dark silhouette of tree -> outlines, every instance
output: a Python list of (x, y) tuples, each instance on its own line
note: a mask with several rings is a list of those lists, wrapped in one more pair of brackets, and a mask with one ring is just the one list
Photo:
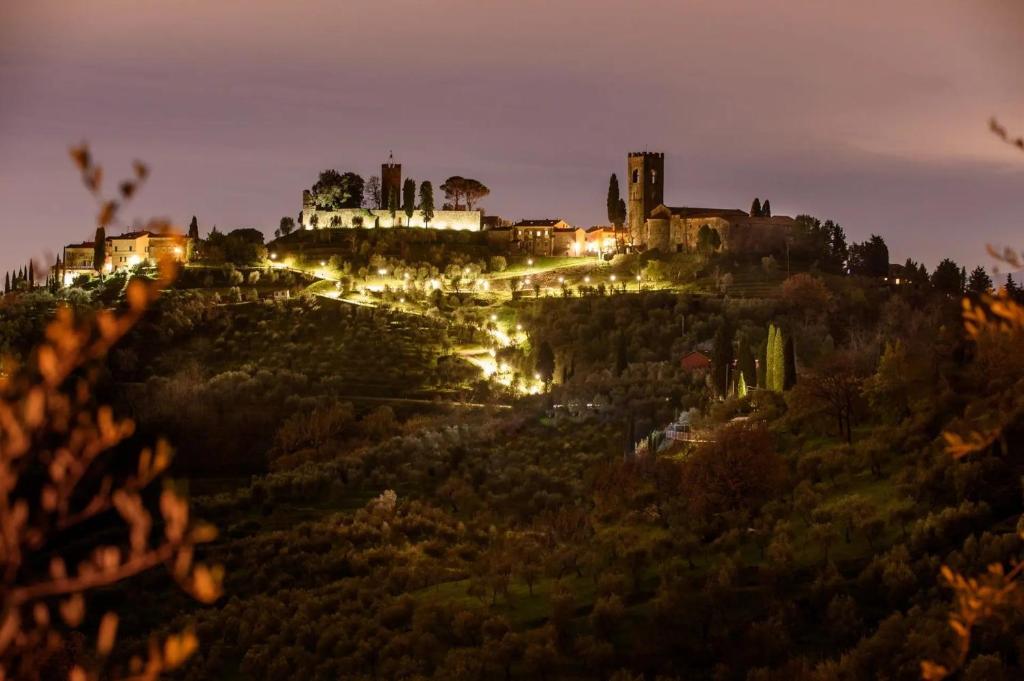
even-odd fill
[(462, 206), (460, 200), (463, 195), (465, 183), (465, 179), (460, 176), (451, 176), (439, 188), (444, 192), (447, 204), (451, 206), (453, 210), (460, 210)]
[(464, 178), (460, 176), (451, 176), (440, 187), (445, 193), (447, 203), (451, 204), (454, 210), (460, 210), (464, 207), (461, 200), (465, 200), (465, 210), (472, 210), (476, 202), (490, 193), (489, 188), (473, 178)]
[(411, 221), (415, 210), (416, 188), (416, 184), (413, 179), (408, 178), (403, 181), (402, 198), (402, 208), (407, 218), (407, 225), (411, 224)]
[(761, 202), (759, 198), (755, 197), (752, 203), (750, 211), (750, 217), (760, 217), (762, 212)]
[(795, 347), (792, 335), (790, 335), (785, 338), (783, 355), (784, 359), (784, 374), (783, 389), (788, 390), (796, 384), (797, 380), (795, 352)]
[(11, 289), (11, 285), (10, 272), (6, 272), (5, 275), (4, 292), (5, 294), (9, 293)]
[(102, 225), (96, 228), (94, 239), (94, 269), (98, 272), (102, 272), (106, 257), (105, 229)]
[(993, 282), (983, 267), (977, 266), (971, 273), (968, 279), (966, 290), (971, 293), (978, 294), (989, 293), (993, 288)]
[(280, 231), (283, 236), (287, 236), (294, 230), (295, 226), (295, 220), (288, 216), (286, 216), (281, 218), (279, 226)]
[(625, 204), (620, 195), (620, 189), (616, 174), (612, 174), (610, 177), (606, 204), (609, 223), (613, 225), (617, 228), (621, 228), (626, 216), (624, 208)]
[(467, 209), (472, 211), (478, 201), (490, 194), (490, 189), (480, 182), (474, 179), (466, 178), (463, 191), (466, 201)]
[(399, 201), (398, 190), (392, 186), (389, 190), (388, 196), (387, 209), (392, 219), (396, 217), (399, 205)]
[(432, 183), (429, 181), (423, 181), (420, 186), (420, 208), (423, 212), (424, 216), (424, 224), (427, 226), (434, 216), (435, 207)]
[(188, 238), (192, 239), (194, 242), (198, 242), (200, 238), (199, 231), (199, 226), (196, 215), (193, 215), (188, 229)]
[(960, 273), (960, 269), (956, 263), (948, 258), (944, 258), (937, 266), (931, 277), (931, 284), (938, 291), (945, 294), (953, 296), (960, 296), (963, 290)]
[(889, 252), (884, 240), (880, 235), (871, 235), (870, 239), (862, 243), (852, 245), (849, 249), (849, 269), (851, 274), (868, 277), (882, 278), (888, 276), (889, 266)]
[(771, 210), (770, 201), (766, 198), (762, 205), (761, 210), (761, 217), (771, 217)]
[(30, 261), (28, 269), (28, 282), (30, 290), (35, 288), (35, 274), (34, 261)]
[(712, 359), (715, 390), (724, 396), (728, 393), (728, 384), (735, 378), (729, 375), (733, 359), (734, 328), (728, 317), (724, 317), (715, 334), (713, 340), (713, 354)]
[(1019, 285), (1017, 285), (1011, 274), (1007, 274), (1005, 285), (1005, 289), (1007, 296), (1013, 300), (1018, 301), (1021, 299), (1022, 290)]

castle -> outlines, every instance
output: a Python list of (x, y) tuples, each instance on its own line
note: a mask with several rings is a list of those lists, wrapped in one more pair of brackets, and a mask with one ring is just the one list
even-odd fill
[(768, 252), (782, 246), (796, 221), (786, 216), (752, 215), (740, 209), (685, 207), (671, 207), (664, 203), (664, 153), (645, 152), (629, 152), (627, 160), (627, 178), (628, 184), (627, 221), (629, 237), (634, 248), (641, 250), (658, 250), (662, 252), (684, 252), (696, 250), (698, 246), (698, 234), (705, 225), (717, 232), (722, 250), (737, 252)]
[(377, 228), (414, 227), (447, 230), (480, 231), (482, 222), (482, 212), (477, 210), (436, 210), (428, 221), (423, 211), (417, 208), (409, 218), (400, 207), (393, 214), (388, 207), (390, 197), (394, 197), (396, 203), (400, 203), (402, 194), (402, 165), (390, 159), (381, 165), (381, 201), (377, 208), (346, 208), (334, 210), (325, 210), (316, 207), (314, 197), (310, 190), (303, 190), (303, 202), (300, 217), (301, 226), (306, 229), (339, 228)]

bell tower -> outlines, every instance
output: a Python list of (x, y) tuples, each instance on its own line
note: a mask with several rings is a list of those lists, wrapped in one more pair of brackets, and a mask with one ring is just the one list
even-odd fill
[(664, 154), (659, 152), (644, 152), (629, 152), (627, 162), (628, 202), (628, 221), (630, 237), (635, 246), (646, 245), (644, 230), (645, 221), (656, 207), (664, 202)]
[(397, 203), (401, 203), (402, 179), (402, 165), (394, 162), (393, 154), (389, 152), (389, 160), (381, 166), (381, 200), (380, 209), (384, 209), (388, 208), (389, 197), (394, 193)]

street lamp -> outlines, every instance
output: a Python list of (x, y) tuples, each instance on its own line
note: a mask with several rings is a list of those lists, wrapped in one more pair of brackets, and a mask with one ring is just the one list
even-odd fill
[(532, 267), (534, 263), (533, 259), (531, 257), (527, 262), (528, 266)]

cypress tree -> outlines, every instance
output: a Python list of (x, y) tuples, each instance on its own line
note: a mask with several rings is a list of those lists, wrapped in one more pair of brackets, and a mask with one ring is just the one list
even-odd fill
[(715, 334), (713, 341), (713, 367), (715, 386), (716, 391), (720, 391), (723, 396), (727, 394), (729, 381), (728, 370), (732, 363), (733, 357), (733, 348), (734, 330), (728, 317), (724, 317), (722, 322)]
[(770, 202), (767, 198), (763, 203), (761, 207), (761, 216), (766, 217), (771, 217), (771, 211)]
[(402, 197), (402, 207), (407, 219), (407, 226), (410, 224), (415, 210), (416, 184), (413, 179), (408, 178), (403, 182)]
[(795, 348), (792, 336), (785, 338), (784, 349), (784, 366), (783, 389), (787, 390), (793, 387), (796, 383), (797, 379), (795, 361)]
[(750, 211), (750, 217), (760, 217), (762, 211), (761, 204), (759, 198), (755, 197), (752, 203)]
[(199, 241), (199, 227), (196, 215), (194, 215), (191, 220), (188, 231), (188, 237), (193, 240), (194, 243)]
[(781, 328), (776, 328), (775, 339), (773, 349), (772, 372), (773, 389), (777, 392), (782, 392), (785, 387), (785, 340)]
[(5, 294), (9, 293), (11, 289), (11, 283), (10, 272), (5, 272), (4, 292)]
[(399, 200), (397, 189), (393, 187), (389, 189), (388, 200), (388, 211), (393, 221), (397, 213)]
[(105, 228), (101, 226), (97, 228), (94, 239), (94, 269), (98, 272), (102, 272), (106, 257), (105, 242)]
[(748, 391), (746, 382), (742, 371), (739, 371), (739, 377), (737, 387), (737, 396), (741, 398), (746, 397)]
[(28, 278), (29, 284), (29, 288), (31, 289), (35, 287), (35, 278), (34, 261), (30, 261), (29, 268)]
[(616, 174), (613, 173), (610, 177), (606, 203), (608, 222), (618, 228), (621, 224), (620, 221), (619, 206), (621, 201), (619, 185)]
[(423, 212), (424, 216), (424, 224), (428, 226), (433, 217), (435, 208), (432, 183), (428, 181), (423, 181), (420, 186), (420, 208)]

